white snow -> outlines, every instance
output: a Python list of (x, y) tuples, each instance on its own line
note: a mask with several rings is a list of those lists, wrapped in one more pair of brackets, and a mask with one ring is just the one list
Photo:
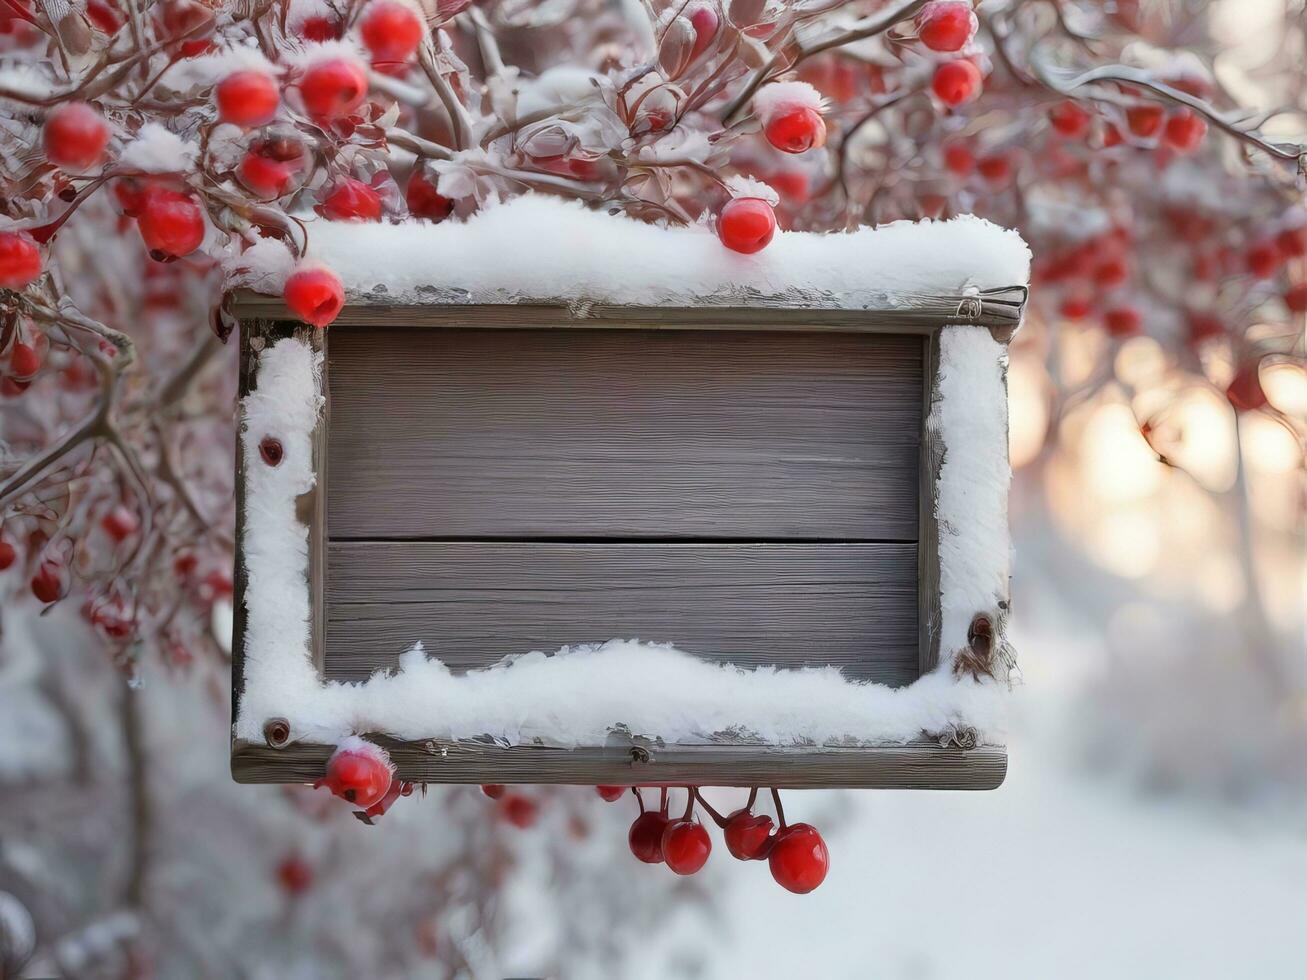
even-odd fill
[(140, 130), (134, 139), (126, 146), (119, 160), (120, 167), (125, 170), (134, 170), (150, 173), (174, 173), (190, 171), (198, 156), (198, 146), (183, 139), (157, 122), (148, 122)]
[(279, 74), (279, 69), (263, 55), (254, 39), (250, 38), (248, 43), (234, 44), (206, 54), (178, 61), (163, 74), (161, 83), (178, 90), (184, 90), (193, 87), (207, 87), (238, 71), (256, 71), (275, 79)]
[(762, 87), (753, 98), (753, 110), (765, 126), (774, 118), (797, 109), (810, 108), (820, 113), (825, 110), (827, 103), (818, 90), (808, 83), (800, 81), (774, 82)]
[(756, 198), (764, 200), (773, 207), (777, 206), (780, 200), (779, 195), (771, 186), (759, 179), (742, 175), (735, 175), (727, 180), (727, 186), (733, 198)]
[[(296, 738), (331, 743), (352, 732), (385, 732), (405, 739), (491, 737), (511, 745), (532, 742), (562, 746), (603, 744), (614, 730), (676, 742), (699, 742), (724, 732), (758, 736), (770, 743), (903, 743), (922, 735), (971, 725), (985, 742), (1002, 742), (1005, 684), (953, 678), (950, 657), (965, 640), (967, 624), (976, 612), (997, 613), (1008, 575), (1006, 417), (1003, 396), (1004, 348), (979, 327), (944, 327), (937, 407), (930, 421), (946, 445), (937, 514), (941, 528), (943, 634), (941, 668), (903, 689), (850, 681), (834, 669), (750, 670), (700, 660), (666, 645), (628, 640), (513, 656), (490, 668), (456, 676), (416, 645), (401, 657), (398, 673), (375, 675), (362, 684), (321, 683), (308, 651), (308, 529), (296, 520), (296, 498), (314, 485), (310, 438), (319, 418), (321, 355), (296, 338), (283, 339), (261, 354), (257, 387), (243, 402), (246, 491), (244, 551), (248, 580), (245, 685), (236, 726), (236, 736), (257, 741), (268, 717), (286, 717)], [(269, 466), (261, 460), (258, 445), (266, 436), (279, 440), (285, 452), (279, 466)]]
[(845, 233), (779, 232), (767, 248), (751, 256), (724, 249), (708, 227), (664, 228), (588, 209), (578, 202), (526, 194), (484, 209), (465, 222), (378, 224), (309, 222), (309, 253), (336, 269), (353, 304), (588, 302), (639, 305), (717, 306), (761, 302), (805, 308), (885, 310), (917, 306), (925, 298), (961, 294), (967, 287), (998, 288), (1027, 283), (1031, 253), (1018, 234), (969, 215), (945, 221), (902, 222)]
[(988, 612), (996, 622), (1000, 619), (999, 602), (1007, 599), (1010, 559), (1007, 498), (1011, 472), (1007, 449), (1007, 404), (1004, 395), (1007, 349), (983, 329), (956, 327), (941, 331), (938, 396), (927, 425), (941, 437), (945, 447), (937, 489), (936, 510), (939, 538), (941, 593), (941, 650), (953, 652), (965, 645), (969, 625), (976, 612)]
[(226, 274), (226, 287), (230, 289), (246, 286), (258, 290), (278, 294), (282, 292), (286, 279), (295, 268), (295, 259), (287, 245), (278, 239), (270, 238), (261, 238), (240, 253), (224, 260), (224, 270)]

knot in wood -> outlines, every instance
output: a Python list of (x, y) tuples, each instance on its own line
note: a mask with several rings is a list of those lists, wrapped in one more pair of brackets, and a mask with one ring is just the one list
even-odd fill
[(266, 743), (272, 748), (281, 748), (288, 744), (291, 732), (289, 722), (283, 718), (273, 718), (266, 722), (263, 730)]
[(263, 439), (259, 445), (260, 456), (267, 465), (276, 467), (284, 459), (284, 449), (282, 443), (271, 435)]

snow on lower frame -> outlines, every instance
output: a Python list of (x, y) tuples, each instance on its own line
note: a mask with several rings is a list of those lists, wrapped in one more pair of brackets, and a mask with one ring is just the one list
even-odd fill
[[(297, 739), (333, 743), (349, 733), (387, 733), (404, 739), (492, 737), (509, 744), (597, 745), (615, 731), (673, 742), (695, 742), (730, 732), (772, 743), (901, 743), (932, 733), (973, 726), (985, 743), (1002, 742), (1006, 684), (954, 677), (951, 655), (964, 645), (971, 616), (984, 611), (999, 621), (1008, 578), (1006, 411), (1002, 392), (1006, 350), (983, 327), (945, 327), (941, 336), (939, 392), (930, 423), (945, 445), (937, 502), (942, 586), (941, 666), (908, 687), (899, 689), (846, 679), (835, 668), (750, 670), (704, 661), (668, 646), (632, 640), (512, 656), (492, 667), (456, 676), (418, 645), (401, 657), (399, 673), (375, 675), (361, 684), (321, 683), (309, 651), (308, 529), (296, 520), (296, 497), (312, 487), (311, 436), (319, 415), (321, 356), (300, 340), (284, 339), (261, 354), (257, 388), (243, 402), (246, 485), (244, 548), (247, 575), (244, 685), (235, 734), (257, 742), (267, 719), (285, 717)], [(257, 447), (266, 436), (279, 439), (285, 452), (278, 466), (264, 464)], [(810, 659), (820, 663), (823, 651), (813, 649)]]
[(966, 215), (946, 221), (900, 222), (843, 233), (778, 232), (774, 241), (757, 255), (740, 255), (724, 248), (707, 225), (667, 229), (591, 210), (576, 202), (528, 194), (485, 209), (464, 222), (381, 224), (309, 221), (309, 256), (326, 262), (341, 277), (352, 303), (515, 303), (542, 301), (700, 307), (752, 301), (808, 308), (888, 310), (913, 307), (929, 297), (960, 295), (966, 287), (999, 288), (1027, 283), (1031, 253), (1017, 233)]

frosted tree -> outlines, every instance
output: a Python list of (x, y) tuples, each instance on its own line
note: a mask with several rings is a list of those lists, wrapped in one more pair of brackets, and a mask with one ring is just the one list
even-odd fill
[[(262, 855), (283, 898), (330, 887), (289, 843), (299, 794), (220, 795), (206, 810), (164, 776), (185, 771), (183, 740), (150, 728), (163, 720), (221, 743), (233, 538), (232, 477), (234, 370), (228, 297), (241, 286), (275, 287), (304, 322), (327, 328), (346, 298), (333, 271), (304, 260), (312, 214), (331, 221), (463, 221), (507, 196), (555, 194), (646, 222), (701, 226), (738, 253), (762, 252), (780, 228), (832, 232), (869, 223), (974, 212), (1020, 229), (1037, 257), (1031, 318), (1042, 326), (1055, 382), (1060, 325), (1092, 322), (1107, 340), (1091, 388), (1114, 381), (1113, 350), (1136, 335), (1157, 338), (1174, 383), (1212, 387), (1237, 411), (1270, 413), (1302, 440), (1303, 424), (1269, 401), (1261, 380), (1269, 366), (1303, 367), (1302, 316), (1307, 310), (1307, 214), (1300, 207), (1304, 146), (1277, 140), (1285, 114), (1250, 110), (1215, 77), (1206, 3), (1189, 0), (1042, 0), (1035, 2), (776, 0), (358, 0), (0, 0), (0, 400), (4, 438), (0, 466), (0, 578), (11, 662), (19, 611), (49, 610), (27, 639), (37, 650), (53, 646), (41, 625), (76, 612), (86, 635), (33, 668), (72, 745), (73, 767), (24, 801), (24, 812), (86, 800), (65, 819), (93, 824), (101, 795), (120, 810), (100, 839), (128, 842), (121, 887), (94, 908), (36, 901), (39, 920), (66, 937), (47, 957), (145, 957), (223, 968), (222, 956), (265, 956), (270, 938), (230, 927), (246, 939), (218, 943), (160, 889), (196, 870), (177, 842), (181, 816), (238, 810), (280, 846)], [(405, 879), (402, 904), (371, 889), (337, 889), (343, 908), (398, 918), (408, 938), (380, 952), (319, 944), (318, 955), (354, 966), (374, 953), (476, 972), (470, 958), (494, 940), (449, 924), (494, 900), (502, 827), (528, 819), (522, 803), (500, 808), (508, 818), (483, 829), (485, 800), (442, 794), (450, 819), (480, 852), (450, 847), (419, 867), (376, 844), (383, 873)], [(1161, 456), (1176, 438), (1164, 387), (1137, 423)], [(1286, 2), (1279, 63), (1305, 56), (1300, 3)], [(140, 680), (158, 701), (210, 705), (208, 712), (141, 711)], [(116, 733), (112, 788), (97, 771), (102, 730)], [(1059, 384), (1053, 418), (1085, 393)], [(1254, 644), (1270, 677), (1282, 672), (1269, 643)], [(433, 932), (414, 895), (448, 914)], [(1260, 623), (1255, 591), (1245, 612)], [(329, 850), (344, 831), (320, 834)]]

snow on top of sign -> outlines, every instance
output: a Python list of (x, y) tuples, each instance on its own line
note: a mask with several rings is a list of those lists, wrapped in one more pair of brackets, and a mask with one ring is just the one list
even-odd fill
[[(309, 649), (308, 528), (296, 519), (296, 498), (314, 485), (311, 440), (321, 407), (321, 356), (300, 340), (285, 338), (260, 355), (257, 387), (242, 402), (246, 486), (243, 547), (247, 578), (244, 683), (235, 730), (238, 737), (258, 742), (266, 719), (285, 717), (296, 737), (331, 744), (352, 733), (385, 733), (408, 739), (490, 737), (503, 743), (602, 744), (613, 730), (676, 742), (697, 742), (726, 732), (759, 737), (770, 743), (903, 743), (928, 733), (973, 726), (985, 742), (1002, 742), (1005, 684), (954, 677), (951, 656), (966, 644), (967, 625), (978, 611), (995, 616), (1006, 593), (1009, 561), (1005, 501), (1009, 472), (1003, 390), (1006, 350), (981, 327), (945, 327), (941, 335), (939, 397), (929, 423), (945, 447), (937, 498), (941, 570), (941, 663), (939, 669), (900, 689), (848, 679), (835, 669), (745, 669), (701, 660), (665, 644), (616, 639), (605, 644), (512, 655), (493, 667), (456, 676), (416, 645), (401, 657), (399, 673), (379, 673), (361, 683), (321, 683)], [(282, 460), (273, 467), (260, 460), (259, 444), (269, 437), (282, 443)], [(820, 662), (823, 651), (814, 648), (809, 659)]]
[(1030, 252), (1018, 233), (968, 215), (944, 221), (901, 222), (844, 233), (779, 232), (768, 247), (751, 256), (724, 249), (708, 224), (665, 228), (587, 208), (578, 202), (531, 194), (488, 206), (464, 222), (377, 224), (308, 221), (309, 254), (328, 263), (342, 279), (352, 303), (410, 304), (564, 302), (648, 306), (717, 306), (747, 303), (834, 309), (909, 309), (926, 297), (959, 295), (970, 286), (982, 289), (1023, 285), (1029, 280)]

